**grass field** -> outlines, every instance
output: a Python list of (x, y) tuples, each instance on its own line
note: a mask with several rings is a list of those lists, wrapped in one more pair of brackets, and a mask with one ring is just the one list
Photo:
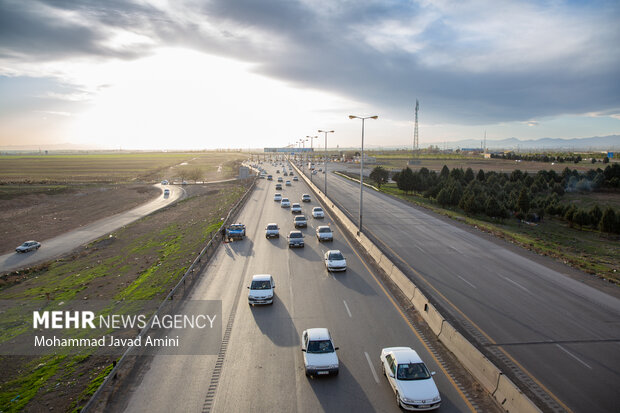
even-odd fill
[[(183, 274), (214, 232), (220, 228), (221, 219), (247, 189), (238, 182), (205, 185), (204, 191), (124, 227), (94, 242), (70, 256), (41, 265), (28, 271), (8, 274), (0, 279), (0, 299), (15, 299), (20, 300), (45, 299), (49, 293), (52, 300), (112, 300), (125, 303), (135, 300), (162, 300)], [(35, 357), (0, 357), (0, 412), (30, 410), (76, 411), (90, 397), (111, 367), (114, 356), (58, 355)], [(0, 340), (6, 340), (20, 331), (18, 327), (1, 329)]]
[(215, 176), (220, 165), (229, 165), (220, 172), (222, 179), (231, 177), (236, 173), (230, 164), (244, 159), (246, 155), (234, 152), (206, 152), (184, 153), (168, 153), (160, 152), (156, 153), (82, 154), (70, 155), (0, 156), (0, 184), (15, 184), (28, 183), (51, 184), (74, 183), (123, 183), (139, 181), (157, 181), (164, 178), (174, 178), (174, 167), (192, 166), (202, 169), (205, 175), (211, 174)]

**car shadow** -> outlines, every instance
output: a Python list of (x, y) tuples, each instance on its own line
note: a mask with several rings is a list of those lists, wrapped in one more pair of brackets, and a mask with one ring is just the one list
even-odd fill
[(280, 237), (276, 238), (266, 238), (266, 241), (270, 243), (273, 246), (282, 249), (288, 248), (288, 242), (285, 236), (280, 235)]
[(314, 392), (317, 399), (321, 403), (322, 411), (327, 412), (334, 412), (357, 411), (372, 412), (376, 411), (372, 405), (363, 389), (344, 363), (339, 359), (339, 371), (338, 376), (322, 377), (308, 377), (310, 386)]
[(254, 254), (253, 242), (247, 235), (244, 239), (240, 240), (236, 240), (229, 242), (225, 243), (226, 247), (226, 252), (231, 258), (235, 259), (235, 255), (246, 257), (253, 256)]
[(287, 308), (279, 298), (277, 293), (278, 289), (278, 285), (276, 282), (276, 286), (273, 304), (267, 305), (249, 306), (256, 323), (262, 333), (266, 336), (276, 345), (280, 347), (285, 347), (300, 346), (300, 341), (293, 322)]

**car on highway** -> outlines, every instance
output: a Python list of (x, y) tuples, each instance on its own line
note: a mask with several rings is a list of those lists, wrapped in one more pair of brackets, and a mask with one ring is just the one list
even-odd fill
[(275, 189), (278, 190), (282, 190), (282, 185), (281, 183), (277, 183), (275, 186)]
[(298, 181), (299, 180), (297, 176), (294, 176), (293, 179), (293, 181)]
[(314, 169), (312, 172), (312, 175), (316, 175), (317, 173), (316, 169), (315, 171)]
[(389, 383), (395, 393), (398, 406), (406, 410), (411, 410), (420, 411), (438, 409), (441, 403), (441, 397), (437, 387), (432, 377), (436, 373), (430, 372), (415, 350), (408, 347), (390, 347), (382, 349), (380, 356), (383, 372), (386, 376)]
[(288, 198), (282, 198), (280, 202), (281, 207), (284, 208), (289, 208), (291, 206), (290, 201)]
[(267, 180), (269, 180), (269, 181), (273, 180), (273, 176), (271, 175), (267, 175)]
[(314, 207), (312, 211), (312, 216), (315, 218), (324, 218), (324, 212), (322, 208), (320, 207)]
[(316, 230), (316, 235), (319, 242), (324, 241), (333, 241), (333, 233), (330, 227), (328, 226), (318, 226)]
[(304, 247), (304, 241), (302, 232), (294, 230), (295, 231), (290, 231), (288, 237), (288, 244), (289, 248), (296, 247)]
[(302, 197), (302, 202), (311, 202), (311, 198), (309, 194), (303, 194)]
[(163, 193), (164, 197), (166, 197), (170, 195), (170, 191), (169, 189), (165, 189)]
[(291, 212), (294, 213), (301, 213), (302, 211), (301, 205), (298, 203), (293, 203), (291, 206)]
[(234, 240), (243, 240), (246, 235), (246, 229), (244, 224), (238, 223), (237, 223), (229, 225), (226, 229), (226, 238), (231, 241)]
[(286, 176), (288, 176), (288, 173), (285, 169), (283, 175)]
[(283, 181), (283, 179), (280, 175), (277, 179), (277, 182), (282, 183)]
[(292, 185), (290, 180), (286, 180), (285, 183), (286, 186), (290, 186)]
[(280, 202), (282, 199), (282, 194), (280, 193), (275, 193), (274, 196), (274, 201), (276, 201)]
[(339, 250), (330, 250), (324, 253), (324, 260), (326, 267), (328, 271), (346, 271), (347, 267), (346, 260), (343, 255)]
[(275, 283), (272, 276), (268, 274), (259, 274), (253, 276), (250, 286), (248, 286), (249, 291), (248, 296), (248, 301), (249, 305), (266, 304), (272, 304), (274, 295)]
[(307, 227), (307, 218), (303, 215), (299, 215), (294, 217), (294, 227), (296, 228), (303, 227)]
[(39, 249), (41, 247), (41, 243), (33, 240), (31, 240), (25, 242), (19, 246), (15, 249), (17, 253), (24, 253)]
[(335, 347), (330, 334), (327, 328), (311, 328), (303, 331), (302, 336), (302, 349), (306, 376), (337, 375), (339, 371), (339, 361), (336, 352), (339, 348)]
[(168, 180), (162, 180), (161, 184), (163, 185), (167, 185), (169, 184)]
[(271, 237), (279, 238), (279, 228), (277, 224), (275, 223), (268, 223), (265, 229), (266, 233), (265, 231), (266, 238), (273, 238)]

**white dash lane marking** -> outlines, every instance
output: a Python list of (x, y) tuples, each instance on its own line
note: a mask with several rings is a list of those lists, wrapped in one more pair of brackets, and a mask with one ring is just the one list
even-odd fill
[(461, 276), (457, 274), (455, 274), (456, 276), (466, 283), (472, 287), (472, 288), (477, 289), (477, 287), (471, 283)]
[(352, 318), (352, 315), (348, 306), (346, 302), (346, 301), (343, 300), (344, 305), (349, 317)]
[(576, 356), (560, 345), (558, 344), (555, 345), (567, 354), (591, 370), (592, 370), (592, 367)]
[(379, 379), (376, 372), (374, 367), (371, 361), (369, 354), (366, 352), (364, 352), (365, 355), (369, 365), (374, 378), (377, 384), (379, 384)]
[(527, 288), (512, 280), (506, 277), (500, 275), (500, 277), (509, 282), (520, 288), (529, 293), (531, 292), (527, 289)]

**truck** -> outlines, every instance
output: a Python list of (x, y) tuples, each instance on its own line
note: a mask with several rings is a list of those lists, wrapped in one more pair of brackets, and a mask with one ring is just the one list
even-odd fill
[(231, 224), (226, 230), (226, 238), (231, 241), (234, 240), (242, 240), (245, 236), (246, 234), (245, 229), (245, 225), (240, 223), (235, 223), (237, 224)]

